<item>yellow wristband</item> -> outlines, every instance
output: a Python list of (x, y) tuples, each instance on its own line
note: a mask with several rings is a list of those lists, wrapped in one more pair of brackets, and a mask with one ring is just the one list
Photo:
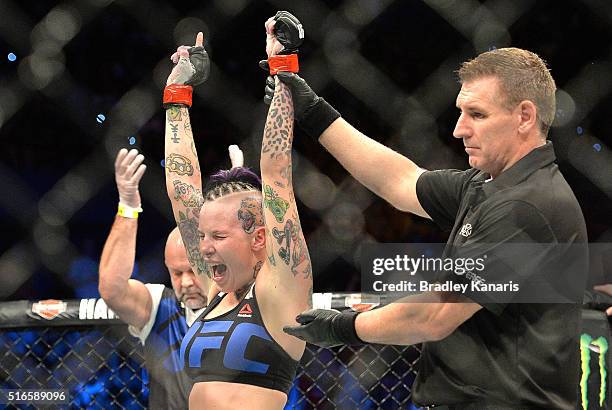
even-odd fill
[(138, 214), (144, 210), (141, 207), (135, 208), (125, 205), (120, 202), (118, 206), (118, 210), (117, 215), (121, 216), (121, 217), (133, 219), (138, 219)]

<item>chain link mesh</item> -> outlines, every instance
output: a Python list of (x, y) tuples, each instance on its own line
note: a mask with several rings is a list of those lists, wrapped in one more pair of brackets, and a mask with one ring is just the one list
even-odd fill
[[(0, 389), (68, 389), (70, 399), (69, 408), (106, 409), (110, 408), (131, 409), (147, 408), (148, 394), (148, 376), (143, 364), (144, 360), (142, 348), (137, 338), (130, 336), (125, 325), (101, 325), (95, 326), (58, 327), (0, 330)], [(406, 408), (410, 403), (412, 383), (416, 375), (415, 367), (420, 353), (416, 346), (404, 347), (370, 345), (329, 349), (307, 345), (286, 408), (295, 409), (387, 409)]]
[[(280, 9), (288, 9), (301, 18), (307, 33), (300, 64), (304, 78), (358, 128), (409, 157), (426, 169), (468, 167), (461, 142), (451, 137), (456, 118), (455, 101), (458, 89), (454, 72), (464, 60), (493, 47), (518, 46), (536, 51), (549, 61), (559, 87), (556, 120), (551, 134), (559, 160), (577, 192), (587, 219), (597, 221), (591, 236), (610, 235), (610, 214), (601, 211), (612, 197), (608, 115), (612, 92), (610, 46), (612, 19), (612, 3), (601, 0), (579, 0), (571, 2), (429, 0), (410, 2), (396, 0), (224, 1), (170, 3), (102, 0), (32, 2), (0, 1), (0, 48), (5, 51), (0, 69), (0, 138), (6, 153), (0, 160), (0, 187), (12, 194), (0, 199), (0, 217), (6, 230), (17, 234), (0, 239), (0, 270), (12, 273), (0, 276), (0, 297), (12, 295), (22, 287), (45, 294), (54, 279), (69, 285), (58, 290), (84, 287), (79, 297), (94, 297), (90, 278), (70, 273), (71, 264), (84, 254), (93, 257), (83, 238), (94, 239), (99, 250), (117, 202), (111, 169), (116, 153), (133, 135), (150, 166), (140, 188), (149, 232), (139, 239), (146, 245), (141, 259), (158, 261), (168, 223), (172, 221), (160, 166), (164, 120), (159, 100), (170, 66), (168, 55), (179, 44), (191, 44), (195, 31), (203, 29), (213, 64), (210, 81), (195, 90), (192, 123), (205, 172), (227, 166), (226, 145), (238, 143), (244, 149), (248, 165), (257, 165), (265, 110), (262, 100), (265, 77), (256, 65), (263, 52), (263, 21)], [(358, 290), (357, 254), (362, 243), (438, 238), (430, 226), (391, 209), (358, 184), (319, 148), (297, 135), (294, 155), (296, 196), (320, 289)], [(15, 62), (5, 60), (9, 51), (16, 54)], [(146, 271), (161, 272), (161, 262)]]

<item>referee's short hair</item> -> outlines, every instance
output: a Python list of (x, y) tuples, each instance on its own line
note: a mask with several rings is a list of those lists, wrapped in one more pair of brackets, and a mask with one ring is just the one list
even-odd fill
[(555, 97), (556, 85), (544, 61), (535, 53), (517, 48), (501, 48), (482, 53), (472, 60), (463, 63), (458, 72), (459, 80), (461, 84), (485, 77), (496, 77), (500, 82), (504, 107), (510, 110), (514, 109), (521, 101), (528, 100), (534, 103), (537, 108), (537, 118), (542, 135), (546, 137), (555, 115)]

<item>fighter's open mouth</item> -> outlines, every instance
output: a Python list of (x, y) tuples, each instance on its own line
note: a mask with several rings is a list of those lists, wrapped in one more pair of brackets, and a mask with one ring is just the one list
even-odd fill
[(217, 264), (219, 265), (212, 265), (213, 277), (221, 277), (225, 272), (227, 269), (226, 265), (222, 264)]

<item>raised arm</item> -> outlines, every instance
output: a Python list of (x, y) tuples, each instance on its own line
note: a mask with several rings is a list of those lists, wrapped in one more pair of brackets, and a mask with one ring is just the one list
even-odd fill
[[(190, 123), (188, 108), (191, 104), (191, 86), (187, 85), (194, 76), (198, 75), (198, 70), (208, 72), (208, 58), (203, 48), (203, 34), (198, 32), (195, 47), (181, 46), (172, 57), (175, 66), (167, 81), (167, 85), (164, 95), (166, 114), (165, 143), (165, 170), (167, 191), (172, 207), (174, 216), (182, 237), (192, 269), (204, 283), (208, 284), (209, 273), (199, 250), (199, 238), (197, 232), (200, 209), (203, 202), (201, 172)], [(196, 56), (205, 65), (199, 68)]]
[[(294, 122), (292, 96), (288, 87), (276, 78), (276, 91), (272, 99), (265, 126), (262, 144), (260, 169), (262, 180), (264, 217), (267, 239), (268, 261), (273, 272), (277, 277), (287, 297), (298, 298), (297, 302), (301, 304), (308, 303), (312, 287), (312, 271), (310, 258), (300, 223), (292, 182), (292, 167), (291, 154)], [(273, 46), (270, 42), (274, 20), (270, 19), (265, 25), (268, 36), (268, 55), (274, 55)]]
[[(296, 75), (278, 74), (280, 80), (290, 87), (294, 100), (295, 117), (302, 130), (311, 137), (315, 138), (363, 185), (398, 209), (429, 218), (419, 202), (416, 193), (416, 183), (420, 175), (425, 171), (409, 159), (378, 142), (364, 135), (339, 116), (338, 112), (322, 98), (317, 96), (304, 80)], [(272, 87), (268, 87), (266, 92), (270, 93)]]
[(152, 306), (151, 296), (144, 284), (136, 280), (130, 279), (134, 265), (138, 223), (137, 218), (141, 204), (138, 186), (140, 180), (146, 170), (146, 166), (142, 164), (144, 157), (135, 149), (128, 152), (125, 148), (118, 152), (115, 164), (115, 176), (120, 198), (120, 210), (116, 217), (103, 249), (99, 269), (99, 292), (106, 303), (123, 321), (140, 329), (146, 324), (150, 317)]

